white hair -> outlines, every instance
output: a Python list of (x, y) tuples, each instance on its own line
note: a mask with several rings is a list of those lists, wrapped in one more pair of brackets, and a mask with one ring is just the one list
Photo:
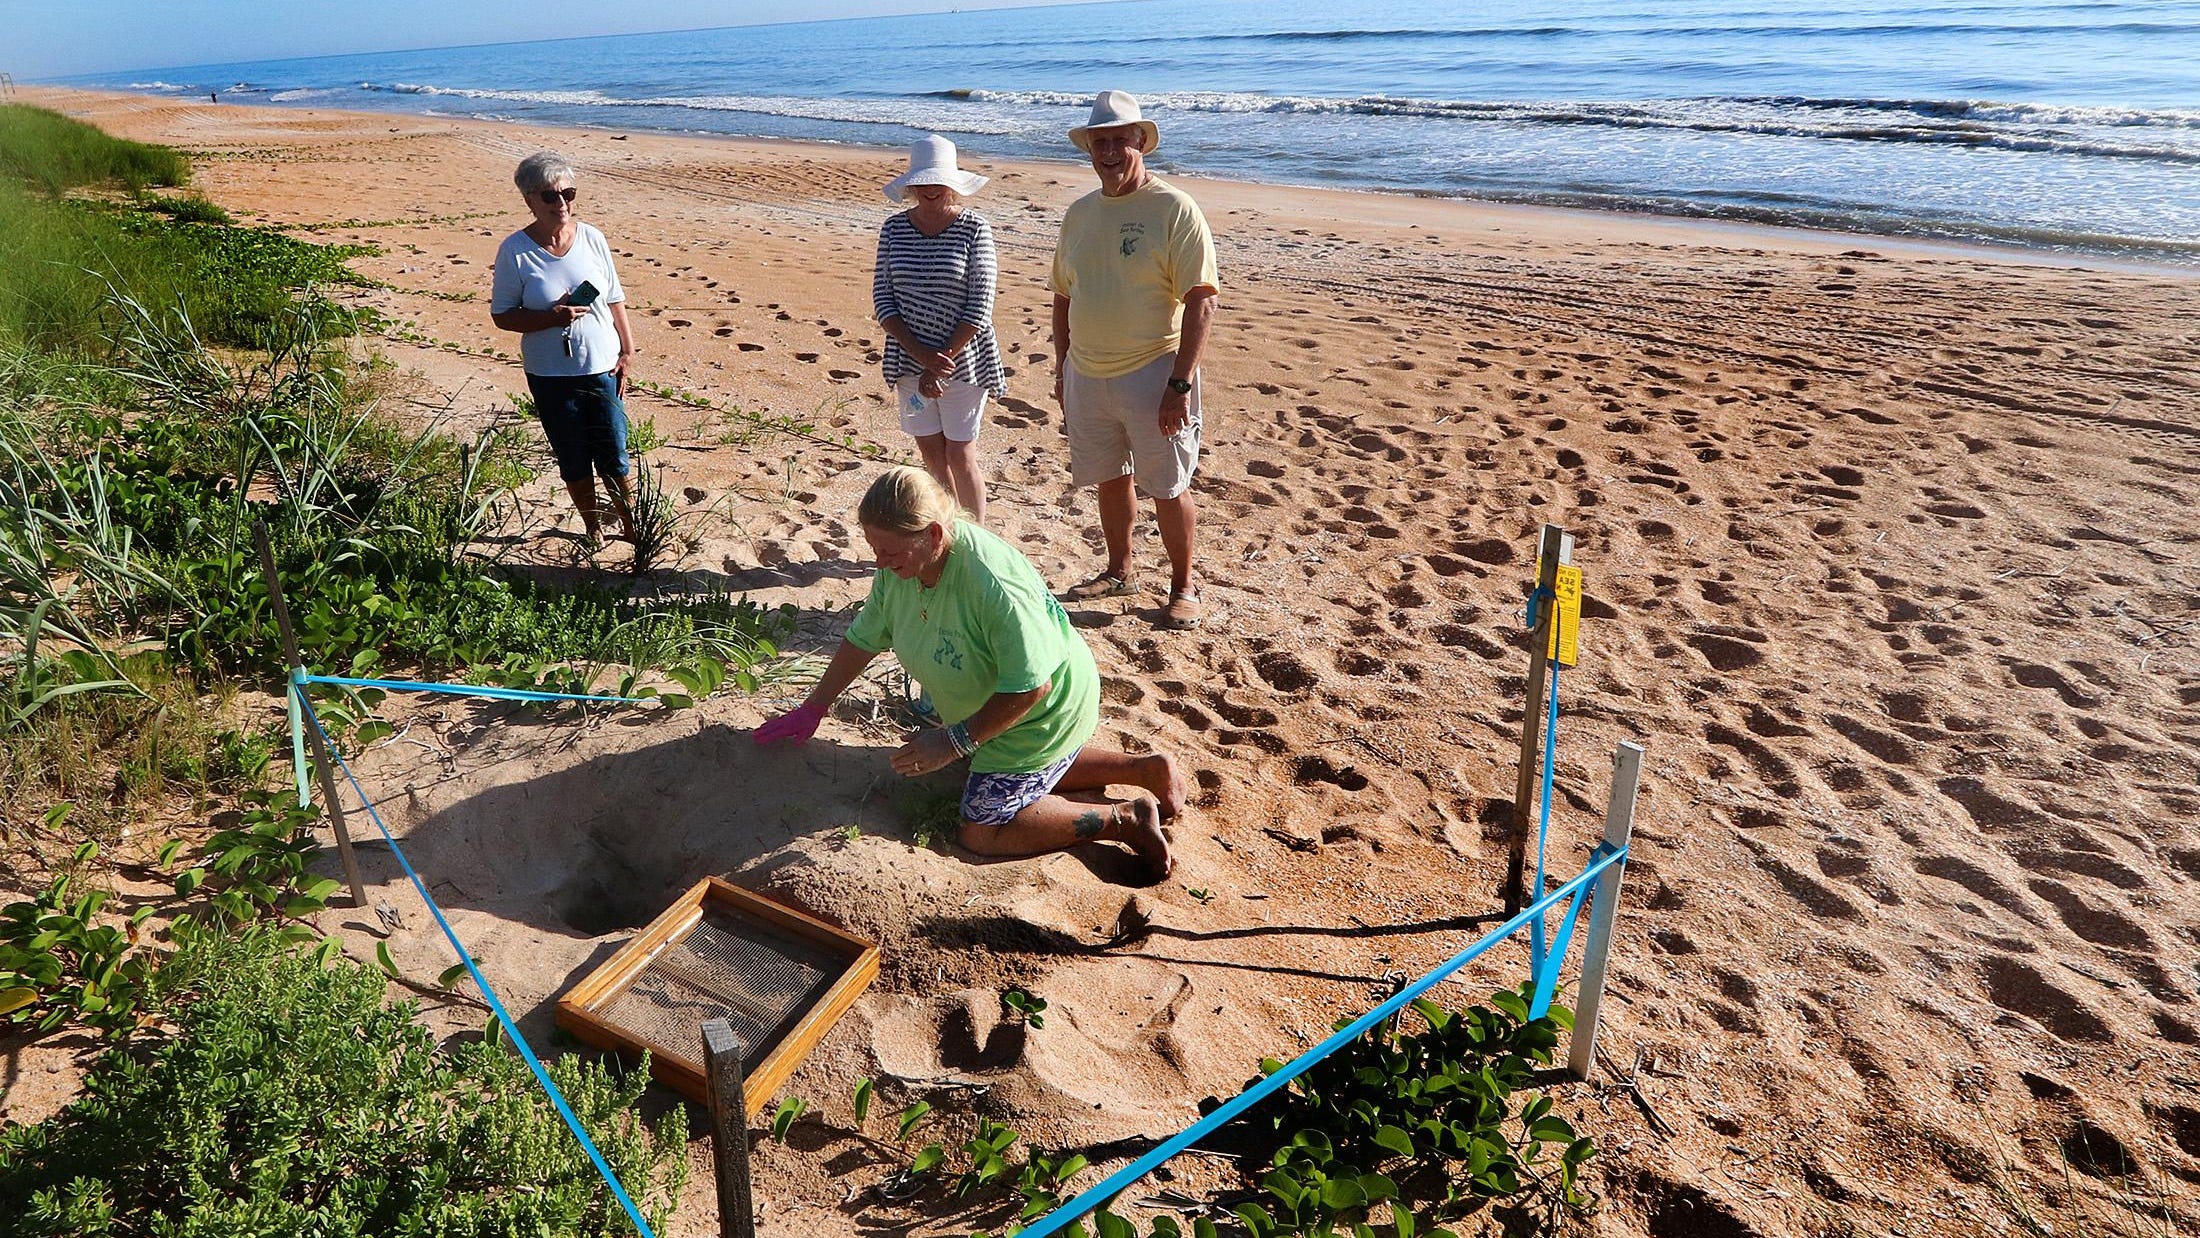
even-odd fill
[(576, 179), (576, 173), (571, 163), (562, 155), (549, 151), (540, 151), (523, 159), (514, 174), (514, 183), (522, 193), (531, 195), (553, 186), (560, 180), (572, 181)]

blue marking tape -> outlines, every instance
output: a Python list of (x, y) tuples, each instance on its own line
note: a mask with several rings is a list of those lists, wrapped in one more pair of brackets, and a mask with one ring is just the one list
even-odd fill
[[(1541, 1018), (1548, 1013), (1580, 913), (1588, 901), (1588, 887), (1584, 886), (1573, 897), (1547, 954), (1535, 976), (1536, 986), (1530, 1009), (1530, 1018)], [(1609, 852), (1609, 844), (1601, 842), (1591, 856), (1593, 860)]]
[[(333, 744), (301, 689), (292, 689), (307, 720), (311, 722), (402, 867), (508, 1035), (556, 1108), (643, 1238), (655, 1238), (653, 1230), (616, 1177), (519, 1030), (516, 1023), (496, 995), (381, 818), (356, 777)], [(340, 680), (309, 676), (293, 676), (307, 682), (336, 682), (382, 686), (372, 681)]]
[(305, 684), (325, 684), (399, 691), (414, 691), (521, 701), (580, 701), (610, 703), (650, 703), (653, 698), (631, 698), (615, 696), (581, 695), (485, 686), (323, 676), (294, 673), (294, 682)]
[[(1546, 733), (1541, 755), (1542, 767), (1541, 794), (1534, 888), (1539, 892), (1544, 888), (1546, 879), (1545, 858), (1547, 836), (1551, 818), (1558, 711), (1559, 665), (1554, 661), (1549, 664), (1548, 708)], [(1539, 916), (1532, 927), (1531, 948), (1531, 965), (1541, 969), (1545, 953), (1544, 922)], [(1554, 611), (1554, 623), (1558, 616)]]
[(1556, 596), (1554, 587), (1539, 586), (1532, 591), (1527, 603), (1526, 625), (1532, 630), (1538, 622), (1540, 611), (1540, 604), (1547, 601), (1555, 601)]
[(1283, 1087), (1307, 1069), (1360, 1036), (1566, 898), (1586, 889), (1592, 880), (1625, 857), (1628, 849), (1621, 847), (1593, 857), (1583, 873), (1537, 901), (1496, 930), (1305, 1053), (1147, 1153), (1020, 1232), (1020, 1238), (1046, 1238), (1123, 1191), (1162, 1164)]

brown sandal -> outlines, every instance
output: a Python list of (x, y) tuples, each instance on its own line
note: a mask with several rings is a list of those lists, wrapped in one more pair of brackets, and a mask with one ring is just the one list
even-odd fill
[(1198, 627), (1202, 621), (1204, 609), (1197, 592), (1173, 593), (1161, 614), (1159, 625), (1171, 630), (1188, 630)]
[(1126, 576), (1103, 573), (1093, 578), (1063, 591), (1062, 598), (1069, 601), (1085, 601), (1125, 595), (1130, 592), (1132, 587)]

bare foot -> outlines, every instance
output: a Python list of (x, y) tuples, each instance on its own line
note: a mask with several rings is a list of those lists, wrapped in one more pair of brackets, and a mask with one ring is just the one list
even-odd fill
[(1152, 792), (1158, 801), (1159, 814), (1161, 821), (1172, 821), (1180, 816), (1187, 803), (1187, 789), (1177, 762), (1166, 753), (1154, 753), (1145, 757), (1137, 784)]
[(1128, 814), (1129, 820), (1123, 821), (1119, 811), (1117, 827), (1113, 832), (1114, 840), (1130, 846), (1140, 859), (1146, 884), (1156, 884), (1168, 878), (1174, 871), (1175, 863), (1167, 837), (1160, 827), (1160, 809), (1155, 799), (1141, 796), (1120, 806)]

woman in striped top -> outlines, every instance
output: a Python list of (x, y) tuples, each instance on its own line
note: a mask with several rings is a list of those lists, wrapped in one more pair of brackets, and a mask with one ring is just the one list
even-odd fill
[(974, 453), (987, 397), (1005, 395), (1004, 377), (991, 321), (997, 276), (996, 253), (989, 223), (963, 202), (989, 179), (957, 168), (955, 149), (949, 140), (932, 134), (911, 145), (909, 170), (883, 188), (890, 202), (911, 201), (908, 209), (889, 217), (881, 227), (873, 285), (874, 313), (885, 332), (884, 377), (894, 391), (903, 428), (915, 438), (925, 466), (975, 522), (983, 524), (986, 500)]

